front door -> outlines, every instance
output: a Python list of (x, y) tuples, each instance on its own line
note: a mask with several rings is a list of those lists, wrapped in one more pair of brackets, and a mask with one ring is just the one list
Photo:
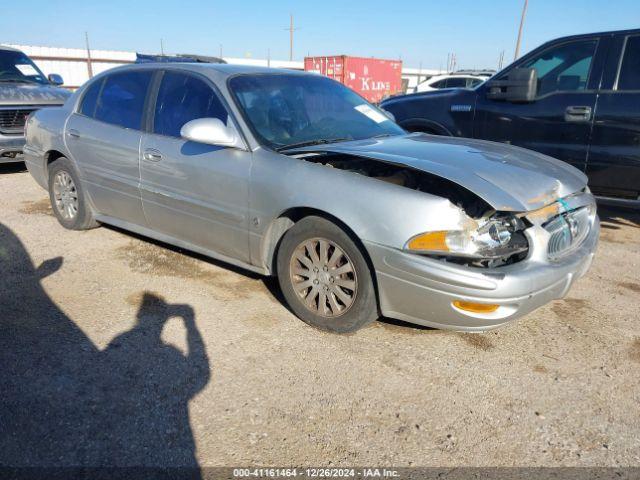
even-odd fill
[(201, 144), (181, 138), (180, 131), (183, 125), (189, 121), (200, 118), (218, 118), (224, 123), (232, 122), (227, 109), (208, 79), (187, 72), (167, 70), (162, 74), (155, 103), (151, 131), (142, 138), (141, 182), (140, 187), (144, 211), (151, 228), (159, 232), (220, 254), (248, 262), (248, 204), (251, 152), (230, 148)]
[(594, 193), (606, 196), (616, 196), (635, 200), (640, 198), (640, 35), (633, 36), (617, 36), (607, 66), (607, 76), (604, 80), (597, 104), (587, 170), (591, 187)]
[[(605, 54), (603, 42), (593, 39), (566, 42), (552, 46), (517, 63), (513, 66), (536, 69), (538, 82), (536, 99), (529, 103), (514, 103), (486, 98), (487, 87), (479, 87), (474, 126), (474, 137), (494, 141), (508, 143), (540, 152), (567, 162), (584, 171), (586, 166), (589, 139), (597, 95), (596, 91), (599, 80), (598, 55)], [(511, 69), (502, 74), (498, 79), (506, 78)]]
[(139, 191), (139, 164), (142, 122), (145, 102), (152, 75), (152, 71), (131, 71), (110, 75), (92, 84), (84, 94), (78, 111), (70, 116), (65, 129), (65, 142), (80, 171), (83, 183), (99, 213), (144, 226), (145, 222)]

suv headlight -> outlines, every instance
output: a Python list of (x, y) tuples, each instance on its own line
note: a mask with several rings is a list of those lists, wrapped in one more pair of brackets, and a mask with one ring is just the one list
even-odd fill
[(493, 259), (512, 255), (527, 250), (528, 245), (521, 231), (524, 227), (523, 221), (516, 217), (511, 216), (507, 217), (496, 217), (474, 222), (465, 228), (457, 230), (435, 231), (422, 233), (411, 238), (405, 245), (405, 249), (417, 253), (451, 256), (456, 256), (480, 259)]

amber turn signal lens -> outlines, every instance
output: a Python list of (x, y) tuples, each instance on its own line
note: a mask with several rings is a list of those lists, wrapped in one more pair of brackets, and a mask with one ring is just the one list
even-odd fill
[(435, 231), (422, 234), (412, 238), (407, 244), (407, 248), (411, 250), (424, 251), (449, 251), (446, 241), (447, 231)]
[(493, 304), (488, 304), (478, 303), (458, 300), (453, 302), (452, 301), (453, 306), (461, 310), (467, 311), (475, 313), (491, 313), (496, 311), (499, 307), (499, 305)]

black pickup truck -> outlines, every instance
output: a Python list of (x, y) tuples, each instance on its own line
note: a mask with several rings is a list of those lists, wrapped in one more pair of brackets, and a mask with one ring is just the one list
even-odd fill
[(640, 201), (640, 29), (573, 36), (553, 40), (528, 53), (481, 85), (472, 89), (445, 89), (390, 98), (382, 103), (381, 107), (394, 115), (397, 122), (407, 130), (442, 135), (463, 136), (513, 144), (549, 155), (568, 162), (588, 174), (590, 187), (594, 194), (636, 204)]

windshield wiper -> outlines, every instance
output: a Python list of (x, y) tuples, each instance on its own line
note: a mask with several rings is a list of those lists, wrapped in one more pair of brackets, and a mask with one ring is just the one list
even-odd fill
[(399, 136), (398, 134), (386, 133), (382, 133), (384, 134), (379, 134), (372, 137), (370, 138), (382, 138), (395, 136)]
[(279, 152), (282, 151), (298, 148), (309, 146), (325, 144), (335, 143), (353, 140), (352, 138), (335, 138), (331, 139), (319, 139), (308, 141), (299, 142), (278, 147), (274, 149)]
[(30, 83), (39, 84), (41, 83), (37, 81), (29, 79), (7, 78), (5, 79), (1, 78), (0, 79), (0, 83), (25, 83), (32, 84)]

